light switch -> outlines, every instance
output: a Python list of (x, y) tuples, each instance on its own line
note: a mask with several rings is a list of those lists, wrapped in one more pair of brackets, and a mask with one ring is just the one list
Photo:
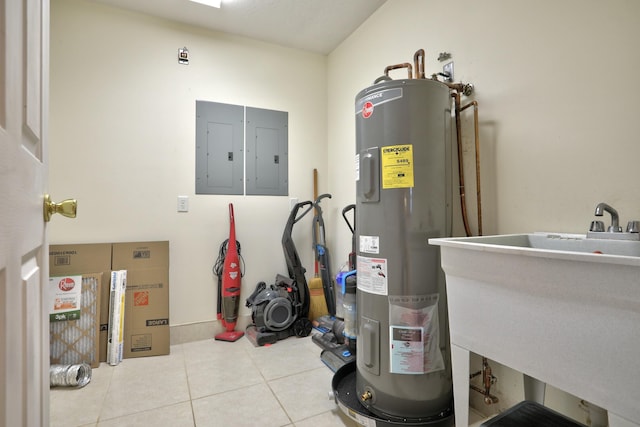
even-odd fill
[(188, 196), (178, 196), (177, 205), (177, 211), (180, 212), (188, 212), (189, 210), (189, 203)]

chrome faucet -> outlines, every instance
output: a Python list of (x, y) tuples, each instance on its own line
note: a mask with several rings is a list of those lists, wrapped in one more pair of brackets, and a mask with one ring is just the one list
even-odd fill
[(605, 210), (607, 212), (611, 215), (611, 224), (609, 228), (608, 227), (608, 232), (622, 232), (622, 228), (619, 225), (619, 219), (618, 212), (614, 208), (609, 205), (605, 203), (599, 203), (596, 207), (595, 212), (595, 216), (603, 216)]
[(587, 234), (587, 238), (617, 240), (623, 240), (640, 241), (640, 220), (633, 220), (628, 222), (626, 231), (625, 233), (619, 225), (619, 219), (618, 212), (612, 207), (605, 203), (599, 203), (595, 210), (595, 216), (602, 217), (605, 211), (611, 215), (611, 224), (605, 233), (605, 227), (603, 221), (597, 220), (591, 222), (591, 225)]

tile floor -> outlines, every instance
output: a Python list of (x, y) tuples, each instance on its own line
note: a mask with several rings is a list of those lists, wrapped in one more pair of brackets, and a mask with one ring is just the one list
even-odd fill
[(114, 367), (104, 364), (92, 371), (92, 381), (83, 388), (53, 388), (50, 394), (50, 426), (55, 427), (102, 427), (151, 426), (155, 427), (260, 426), (330, 427), (337, 426), (359, 426), (341, 412), (329, 396), (333, 374), (320, 360), (320, 348), (309, 338), (292, 337), (267, 347), (254, 347), (245, 337), (234, 343), (209, 340), (171, 346), (171, 355), (129, 359)]

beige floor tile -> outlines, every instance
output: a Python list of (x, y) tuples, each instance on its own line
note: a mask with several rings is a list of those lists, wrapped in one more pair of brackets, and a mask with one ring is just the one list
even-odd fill
[(288, 425), (292, 423), (270, 390), (264, 383), (241, 389), (193, 400), (192, 402), (195, 420), (198, 427), (220, 426), (251, 427), (257, 426), (264, 427), (278, 427)]
[(79, 389), (71, 387), (58, 387), (50, 389), (50, 427), (63, 427), (87, 425), (94, 425), (98, 420), (105, 398), (113, 372), (113, 368), (108, 365), (103, 363), (99, 368), (92, 369), (92, 377), (90, 382), (84, 387)]
[(258, 368), (267, 381), (291, 375), (313, 369), (326, 366), (320, 360), (319, 353), (316, 349), (308, 345), (311, 341), (311, 337), (301, 338), (291, 337), (268, 347), (259, 347), (249, 354)]
[(299, 421), (295, 422), (295, 427), (359, 427), (359, 424), (344, 414), (336, 407), (336, 408), (330, 411), (327, 411), (315, 416)]
[(267, 382), (291, 419), (295, 422), (332, 410), (336, 407), (334, 400), (329, 398), (329, 393), (331, 390), (331, 382), (333, 374), (330, 370), (322, 365), (321, 367), (274, 380)]
[(187, 372), (190, 392), (193, 399), (237, 389), (248, 386), (264, 383), (263, 377), (247, 353), (243, 353), (228, 357), (212, 357), (211, 359), (187, 364)]
[(469, 413), (469, 426), (472, 427), (478, 427), (484, 422), (488, 420), (494, 416), (487, 417), (472, 408), (470, 408)]
[(122, 372), (121, 366), (117, 366), (114, 372), (109, 389), (106, 396), (100, 420), (105, 420), (174, 404), (189, 401), (189, 394), (186, 373), (184, 367), (167, 367), (166, 371), (150, 370), (141, 369), (140, 371), (127, 370), (127, 372)]
[(182, 348), (186, 365), (195, 364), (206, 361), (209, 362), (216, 362), (221, 360), (230, 359), (243, 356), (247, 356), (249, 348), (244, 342), (246, 338), (242, 338), (235, 342), (231, 342), (217, 341), (213, 339), (187, 343), (183, 344)]
[(190, 401), (147, 411), (139, 412), (134, 414), (99, 422), (97, 427), (138, 427), (142, 426), (165, 427), (193, 427), (194, 423), (192, 410)]
[(146, 357), (130, 358), (125, 359), (114, 367), (114, 379), (120, 377), (126, 377), (144, 374), (150, 374), (160, 372), (175, 372), (184, 370), (184, 355), (182, 346), (178, 345), (171, 347), (170, 355), (150, 356)]

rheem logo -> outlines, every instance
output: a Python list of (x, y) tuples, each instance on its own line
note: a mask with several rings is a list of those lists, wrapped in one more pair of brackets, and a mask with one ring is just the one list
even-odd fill
[(60, 281), (58, 285), (59, 289), (65, 292), (70, 291), (75, 287), (75, 282), (72, 278), (66, 277), (61, 280)]
[(367, 101), (363, 106), (362, 113), (362, 117), (366, 119), (367, 118), (368, 118), (372, 115), (374, 108), (374, 104), (369, 101)]

